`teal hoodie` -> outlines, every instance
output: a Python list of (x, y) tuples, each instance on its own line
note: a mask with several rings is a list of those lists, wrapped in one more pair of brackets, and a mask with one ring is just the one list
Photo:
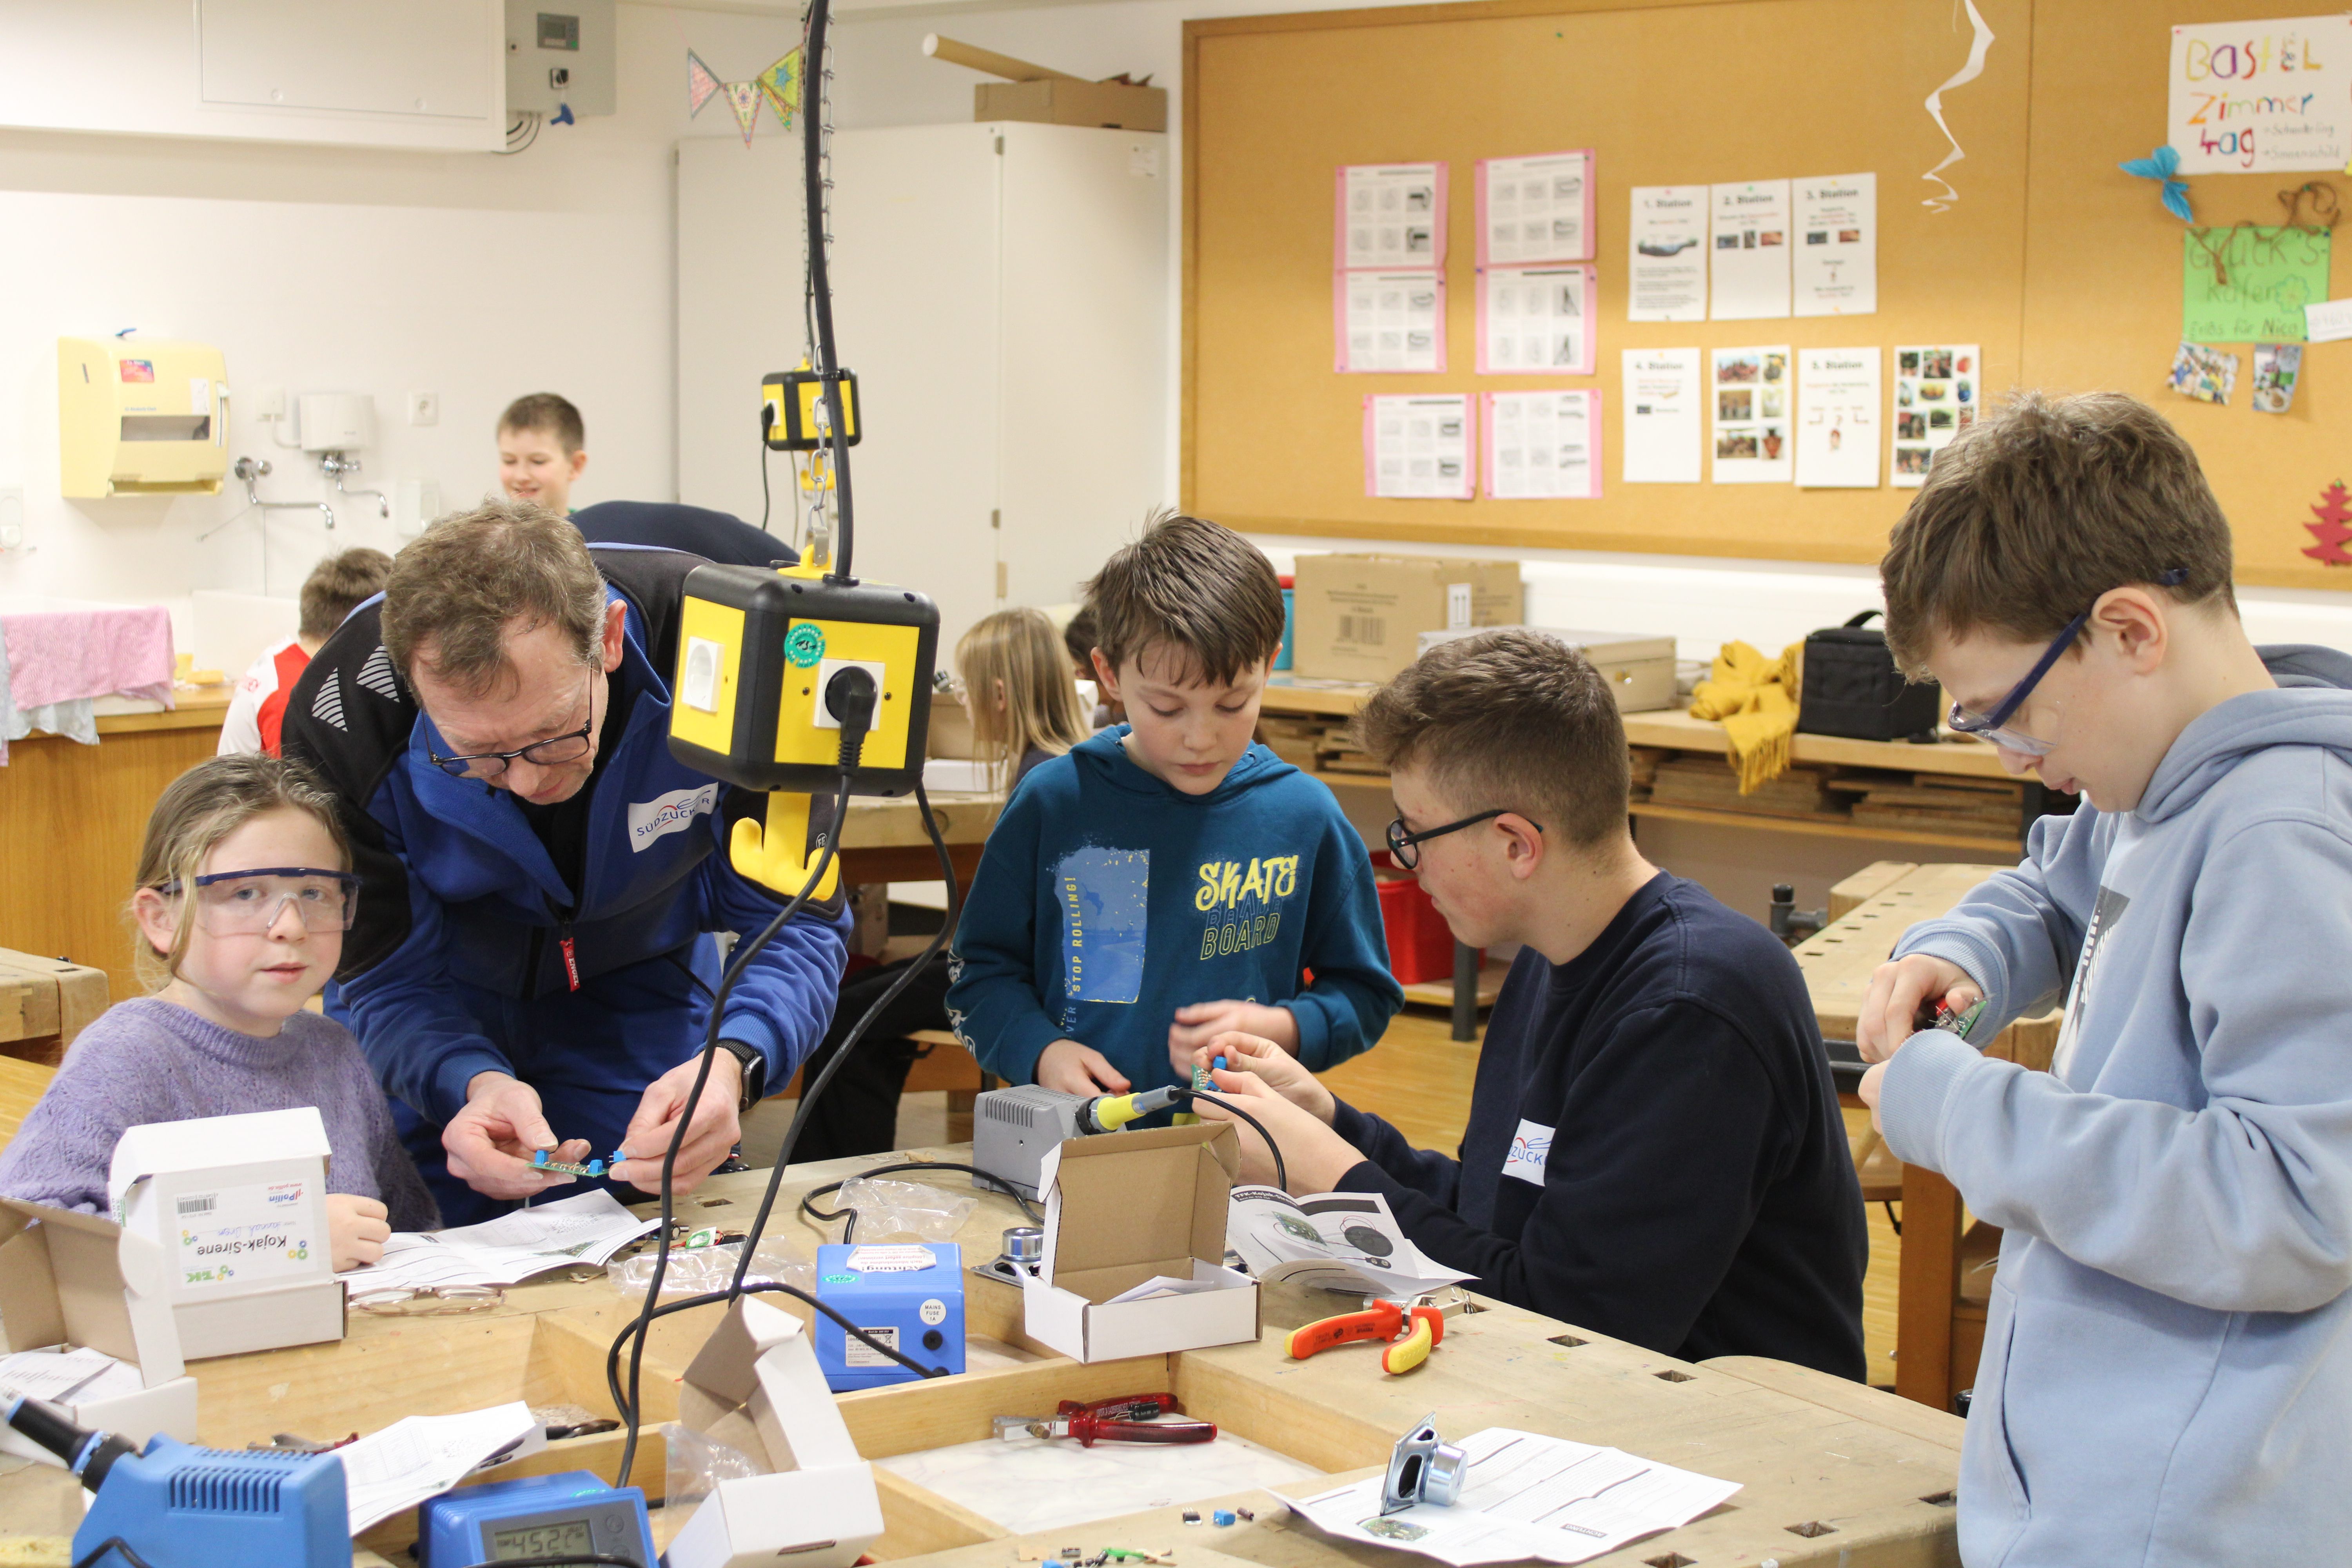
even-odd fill
[(2317, 649), (2263, 649), (2274, 675), (2295, 684), (2233, 698), (2194, 720), (2169, 748), (2134, 811), (2112, 816), (2090, 807), (2036, 824), (2023, 864), (1989, 879), (1946, 918), (1913, 927), (1895, 950), (1947, 958), (1982, 985), (1989, 1003), (1976, 1037), (2065, 998), (2067, 1009), (2052, 1072), (1987, 1058), (1948, 1032), (1906, 1040), (1885, 1072), (1881, 1117), (1893, 1152), (1950, 1177), (1971, 1211), (2004, 1231), (1964, 1448), (1958, 1531), (1967, 1565), (2200, 1564), (2336, 1561), (2351, 1538), (2352, 1288), (2352, 660)]
[(1032, 1082), (1040, 1052), (1055, 1039), (1074, 1038), (1103, 1053), (1139, 1090), (1190, 1079), (1172, 1068), (1167, 1038), (1177, 1007), (1229, 999), (1286, 1005), (1297, 1018), (1299, 1060), (1319, 1071), (1370, 1048), (1403, 1000), (1390, 970), (1373, 874), (1364, 844), (1327, 787), (1255, 743), (1213, 792), (1189, 796), (1137, 766), (1125, 753), (1121, 724), (1033, 769), (1013, 795), (988, 841), (951, 948), (948, 1012), (957, 1032), (985, 1069), (1016, 1083)]

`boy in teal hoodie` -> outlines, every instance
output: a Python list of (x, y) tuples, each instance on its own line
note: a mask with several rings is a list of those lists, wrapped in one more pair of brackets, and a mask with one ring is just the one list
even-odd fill
[(1328, 788), (1252, 742), (1263, 691), (1285, 621), (1278, 581), (1264, 555), (1214, 522), (1172, 516), (1114, 555), (1087, 589), (1099, 628), (1093, 660), (1106, 700), (1125, 705), (1129, 720), (1033, 770), (1012, 797), (988, 842), (951, 949), (949, 1017), (984, 1068), (1006, 1079), (1085, 1095), (1189, 1083), (1192, 1050), (1227, 1029), (1269, 1037), (1318, 1071), (1370, 1048), (1403, 999), (1390, 971), (1369, 853)]
[[(2189, 447), (2154, 412), (2117, 394), (2051, 400), (2028, 395), (1941, 450), (1882, 563), (1890, 647), (1913, 674), (1932, 673), (1953, 700), (1951, 724), (1994, 742), (2008, 767), (2084, 797), (2076, 814), (2036, 823), (2022, 864), (1990, 878), (1946, 918), (1913, 927), (1874, 977), (1856, 1033), (1872, 1068), (1860, 1087), (1898, 1158), (1947, 1174), (1971, 1211), (2004, 1230), (1963, 1451), (1958, 1525), (1969, 1567), (2335, 1561), (2352, 1533), (2352, 1493), (2341, 1474), (2352, 1436), (2352, 662), (2326, 650), (2252, 647), (2233, 605), (2229, 530)], [(2067, 1010), (2050, 1072), (2032, 1072), (1977, 1052), (2008, 1021), (2063, 998)], [(1982, 997), (1984, 1011), (1967, 1035), (1919, 1026), (1938, 1004), (1960, 1012)]]

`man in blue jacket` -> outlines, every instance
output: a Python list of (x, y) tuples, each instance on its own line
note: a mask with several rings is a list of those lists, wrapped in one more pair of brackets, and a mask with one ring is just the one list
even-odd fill
[[(399, 555), (383, 596), (357, 609), (314, 658), (289, 700), (284, 743), (338, 790), (364, 891), (328, 1007), (352, 1029), (394, 1104), (404, 1136), (450, 1224), (468, 1223), (572, 1178), (534, 1173), (533, 1150), (567, 1162), (626, 1150), (615, 1179), (652, 1192), (697, 1068), (719, 968), (710, 931), (760, 932), (782, 907), (775, 893), (736, 874), (725, 852), (730, 821), (760, 803), (674, 760), (666, 743), (680, 584), (700, 558), (677, 552), (587, 544), (564, 519), (529, 504), (497, 501), (438, 524)], [(740, 1136), (739, 1113), (788, 1078), (824, 1033), (844, 963), (846, 917), (837, 902), (808, 907), (748, 967), (726, 1003), (719, 1053), (675, 1167), (676, 1189), (688, 1190), (726, 1159)]]

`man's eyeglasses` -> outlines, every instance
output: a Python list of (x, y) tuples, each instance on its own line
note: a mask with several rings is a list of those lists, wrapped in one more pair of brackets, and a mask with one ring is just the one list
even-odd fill
[(595, 721), (593, 696), (594, 673), (591, 672), (588, 694), (588, 716), (580, 730), (511, 751), (444, 756), (428, 750), (428, 760), (450, 777), (490, 780), (501, 776), (513, 761), (520, 760), (540, 766), (553, 766), (575, 761), (588, 753)]
[[(349, 931), (355, 915), (360, 879), (347, 872), (310, 868), (267, 868), (214, 873), (194, 877), (196, 919), (204, 931), (214, 937), (268, 933), (289, 905), (297, 910), (306, 930), (313, 933)], [(178, 896), (184, 889), (176, 878), (156, 889), (165, 896)]]
[[(2056, 743), (2007, 727), (2010, 721), (2086, 626), (2096, 608), (2095, 604), (2068, 622), (2023, 679), (1990, 712), (1979, 714), (1956, 700), (1951, 704), (1947, 721), (1952, 731), (1983, 739), (1999, 747), (2038, 758), (2048, 754)], [(2186, 568), (2172, 568), (2156, 580), (2160, 586), (2177, 587), (2188, 577)]]
[(1428, 841), (1506, 815), (1520, 815), (1539, 833), (1544, 831), (1541, 824), (1507, 808), (1496, 808), (1418, 833), (1409, 832), (1401, 816), (1387, 826), (1385, 837), (1393, 863), (1401, 869), (1412, 870), (1417, 868), (1420, 856), (1418, 846)]

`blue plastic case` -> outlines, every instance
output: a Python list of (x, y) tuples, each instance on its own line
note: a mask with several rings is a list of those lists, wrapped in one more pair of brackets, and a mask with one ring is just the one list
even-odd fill
[[(885, 1243), (820, 1246), (817, 1258), (818, 1297), (857, 1326), (917, 1362), (959, 1374), (965, 1370), (965, 1302), (960, 1247), (956, 1244)], [(919, 1375), (846, 1335), (840, 1325), (821, 1312), (815, 1321), (815, 1351), (829, 1388), (837, 1393), (915, 1381)]]

